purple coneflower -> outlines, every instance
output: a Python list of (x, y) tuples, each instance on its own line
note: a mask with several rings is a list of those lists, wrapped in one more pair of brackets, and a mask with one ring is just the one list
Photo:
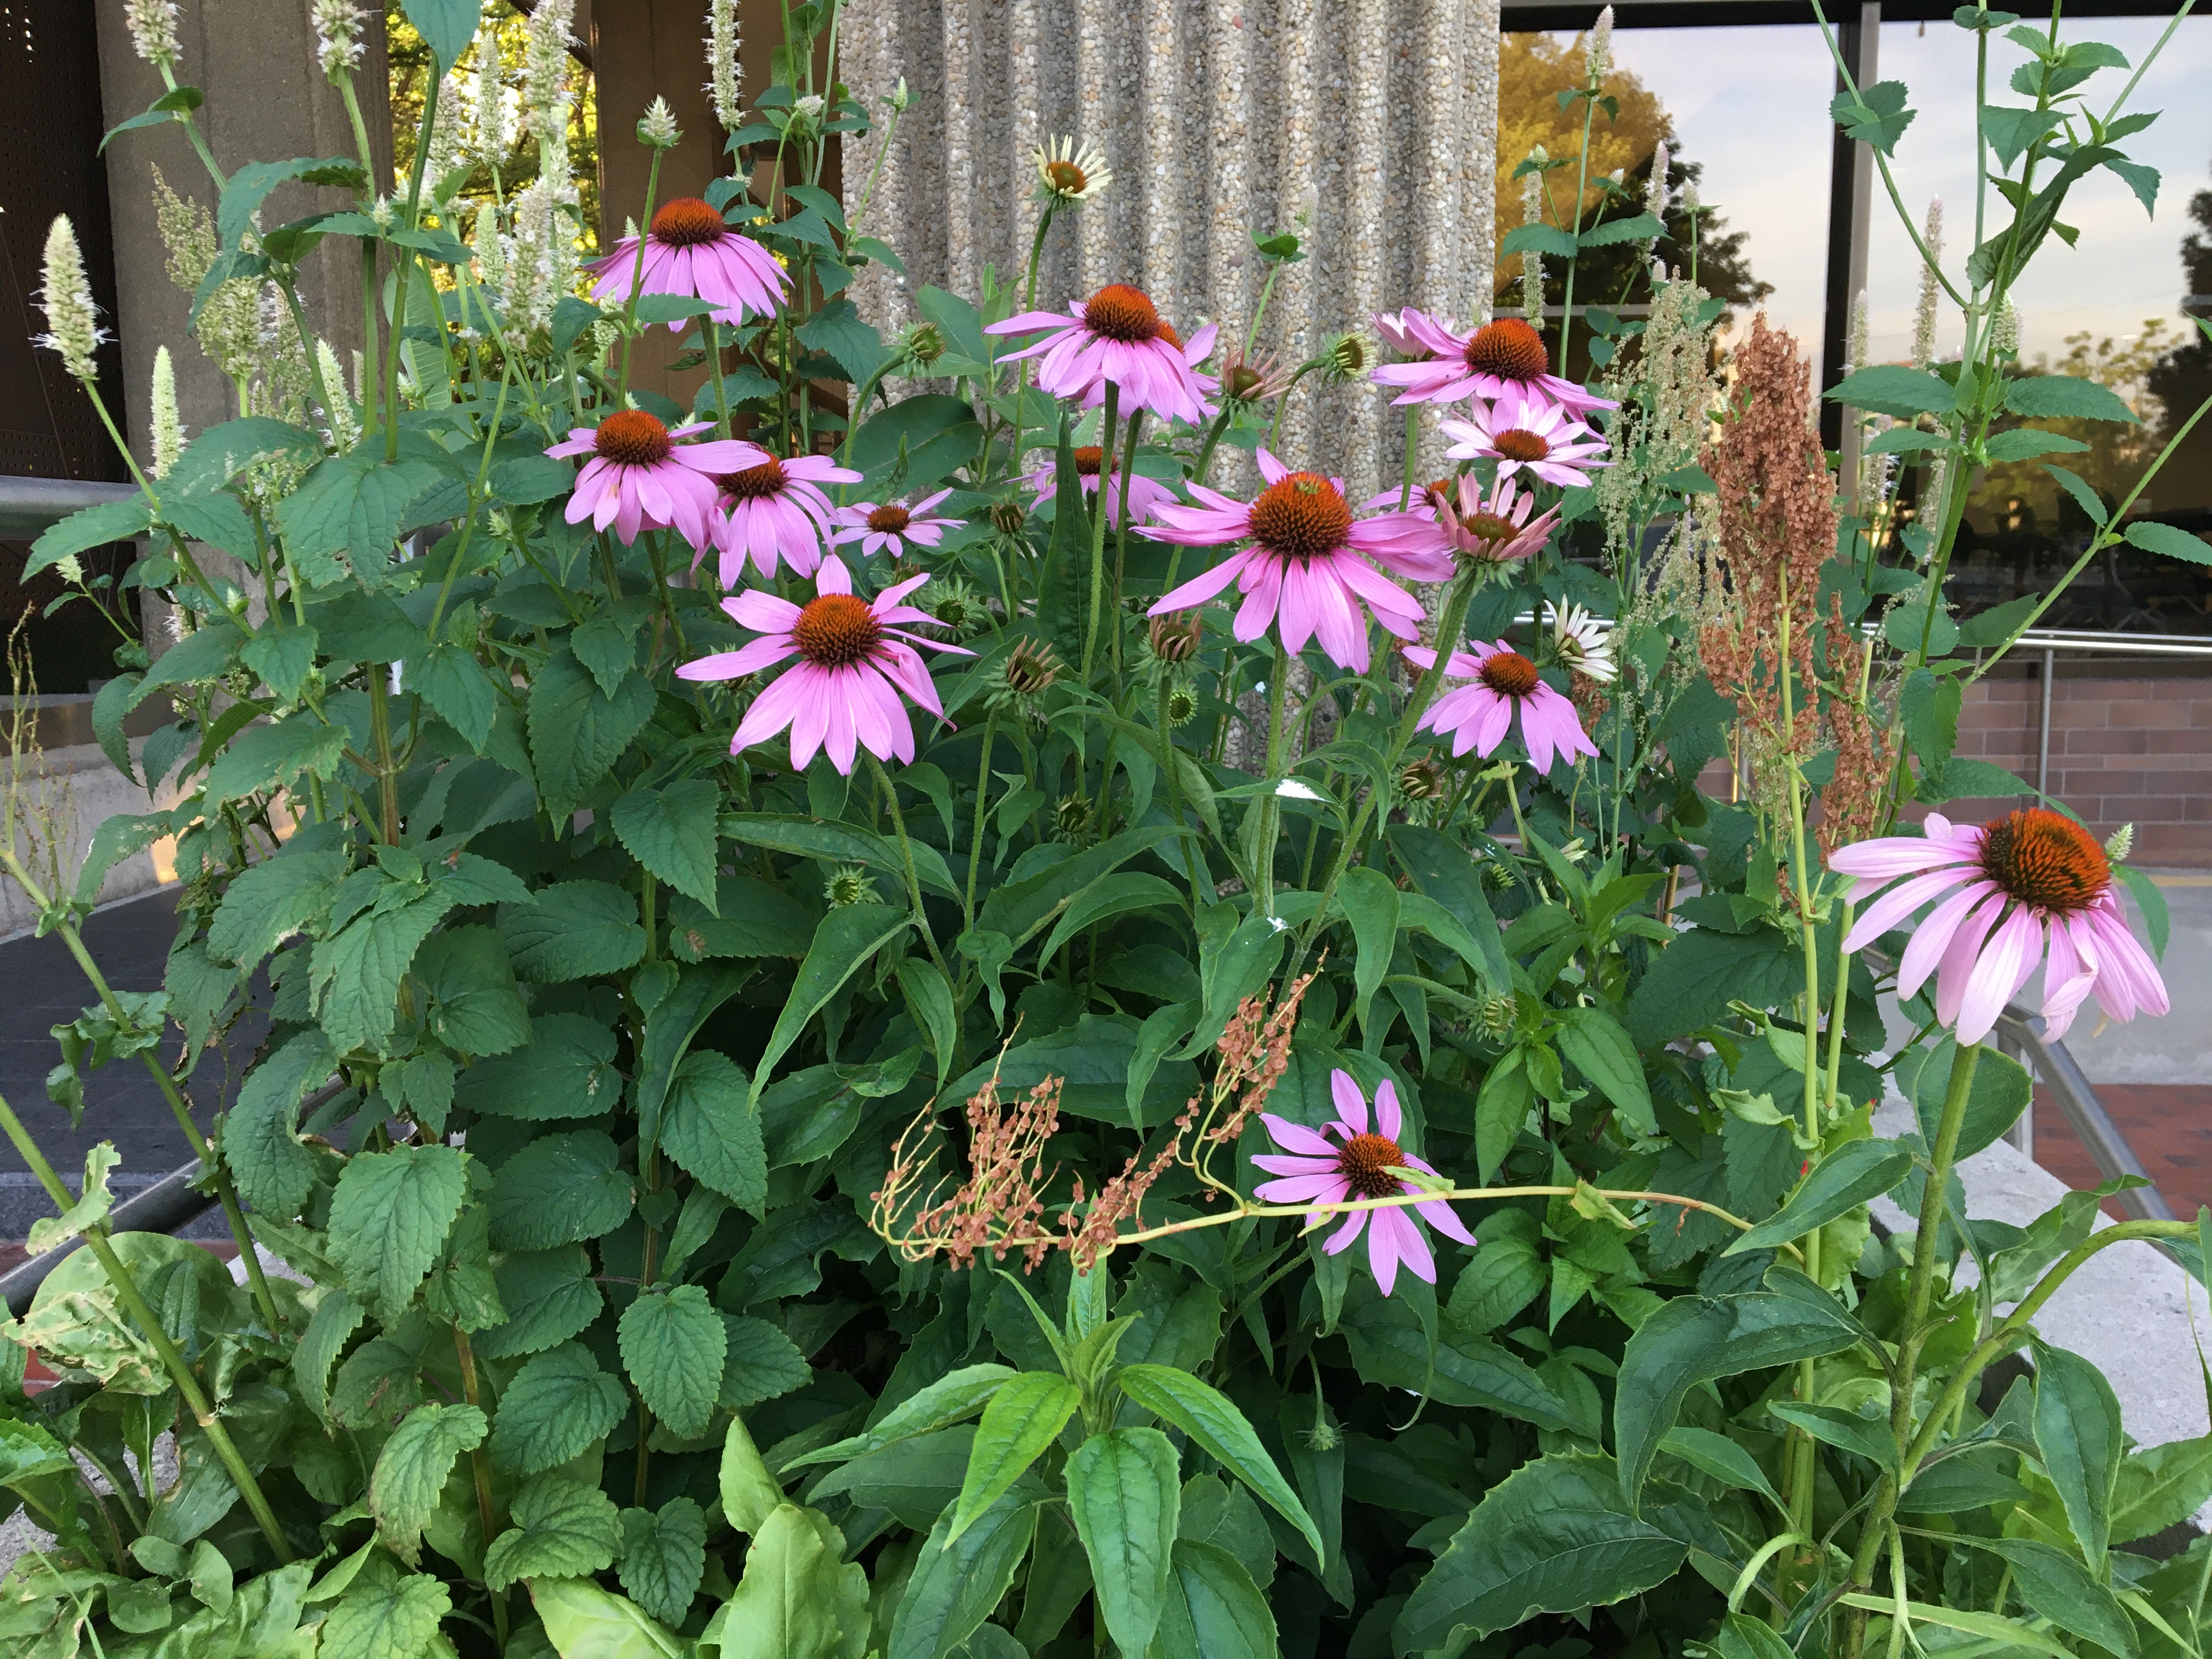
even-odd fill
[[(1402, 359), (1419, 362), (1464, 351), (1464, 339), (1452, 319), (1431, 315), (1415, 307), (1407, 307), (1398, 313), (1377, 313), (1370, 318), (1381, 340)], [(1372, 378), (1389, 385), (1378, 372)]]
[[(1376, 1088), (1373, 1127), (1370, 1130), (1368, 1103), (1353, 1078), (1339, 1068), (1331, 1073), (1332, 1095), (1340, 1115), (1317, 1131), (1263, 1111), (1261, 1120), (1285, 1153), (1255, 1155), (1254, 1165), (1282, 1178), (1257, 1185), (1254, 1196), (1265, 1202), (1328, 1204), (1415, 1194), (1420, 1189), (1391, 1172), (1401, 1167), (1435, 1176), (1434, 1167), (1401, 1147), (1402, 1115), (1394, 1084), (1386, 1079)], [(1437, 1278), (1432, 1253), (1415, 1214), (1458, 1242), (1472, 1246), (1477, 1242), (1447, 1202), (1439, 1198), (1406, 1206), (1351, 1212), (1324, 1248), (1331, 1255), (1345, 1250), (1367, 1231), (1370, 1264), (1382, 1295), (1391, 1294), (1401, 1263), (1431, 1285)], [(1318, 1209), (1307, 1218), (1310, 1225), (1321, 1219)]]
[[(1132, 474), (1128, 480), (1128, 501), (1133, 525), (1144, 523), (1156, 507), (1177, 501), (1174, 491), (1164, 483), (1139, 472)], [(1081, 489), (1086, 496), (1097, 495), (1105, 459), (1100, 445), (1076, 447), (1072, 452)], [(1040, 508), (1057, 490), (1056, 463), (1049, 462), (1028, 475), (1027, 481), (1036, 492), (1031, 501), (1031, 511)], [(1109, 473), (1108, 523), (1117, 527), (1120, 522), (1121, 488), (1119, 469)]]
[(715, 544), (720, 550), (720, 575), (725, 586), (734, 587), (741, 581), (748, 556), (763, 577), (774, 577), (779, 560), (801, 576), (813, 574), (821, 557), (821, 545), (833, 535), (835, 510), (819, 485), (860, 482), (864, 475), (820, 455), (781, 459), (760, 450), (758, 463), (718, 477), (722, 511), (711, 524)]
[[(768, 250), (725, 223), (723, 216), (702, 199), (684, 197), (665, 204), (652, 217), (641, 271), (636, 236), (620, 240), (613, 252), (586, 267), (593, 278), (592, 298), (602, 304), (623, 305), (630, 299), (634, 273), (640, 293), (668, 293), (708, 301), (719, 307), (711, 315), (717, 323), (738, 325), (750, 316), (772, 315), (788, 286), (787, 276)], [(687, 318), (670, 322), (671, 329), (681, 331), (694, 320)]]
[(1372, 374), (1377, 382), (1407, 388), (1394, 403), (1451, 402), (1471, 397), (1496, 398), (1514, 392), (1545, 398), (1577, 414), (1618, 406), (1614, 402), (1598, 398), (1577, 383), (1550, 374), (1548, 353), (1538, 331), (1521, 318), (1501, 318), (1462, 336), (1438, 326), (1435, 319), (1409, 310), (1406, 331), (1435, 355), (1423, 360), (1378, 367)]
[(688, 444), (678, 441), (711, 428), (711, 422), (697, 422), (671, 430), (649, 412), (621, 409), (605, 416), (597, 428), (572, 428), (568, 439), (549, 448), (545, 453), (556, 458), (592, 455), (580, 472), (565, 514), (570, 524), (591, 518), (596, 530), (613, 526), (625, 544), (634, 541), (641, 530), (675, 527), (700, 555), (713, 543), (711, 518), (715, 495), (714, 475), (755, 465), (768, 456), (758, 446), (738, 439)]
[[(1413, 511), (1437, 520), (1455, 554), (1472, 564), (1501, 564), (1528, 556), (1543, 549), (1559, 518), (1557, 506), (1532, 519), (1535, 501), (1534, 491), (1500, 477), (1486, 498), (1480, 480), (1468, 474), (1456, 478), (1437, 480), (1416, 492)], [(1401, 492), (1393, 489), (1382, 492), (1365, 504), (1371, 509), (1396, 502)]]
[(2049, 1037), (2063, 1037), (2076, 1011), (2093, 991), (2110, 1018), (2128, 1022), (2137, 1012), (2168, 1012), (2168, 995), (2158, 968), (2133, 936), (2118, 904), (2107, 854), (2080, 824), (2056, 811), (2039, 807), (2014, 811), (1986, 825), (1954, 825), (1940, 813), (1927, 816), (1924, 837), (1883, 836), (1837, 849), (1828, 859), (1831, 868), (1871, 884), (1897, 882), (1859, 915), (1844, 948), (1855, 951), (1905, 921), (1922, 904), (1942, 899), (1911, 934), (1899, 967), (1899, 993), (1910, 998), (1935, 974), (1936, 1016), (1965, 1043), (1983, 1042), (2006, 1006), (2039, 965), (2045, 969), (2043, 1012)]
[[(1420, 728), (1453, 736), (1453, 755), (1463, 756), (1471, 749), (1486, 758), (1501, 745), (1519, 711), (1522, 741), (1536, 771), (1547, 774), (1555, 753), (1571, 761), (1577, 755), (1596, 756), (1598, 750), (1583, 730), (1571, 701), (1543, 682), (1534, 664), (1501, 639), (1493, 645), (1477, 645), (1472, 653), (1455, 652), (1447, 661), (1446, 675), (1469, 682), (1440, 696), (1420, 723)], [(1407, 658), (1425, 671), (1437, 660), (1434, 650), (1410, 645), (1403, 649)]]
[(824, 747), (839, 772), (850, 775), (860, 744), (881, 760), (915, 760), (915, 732), (900, 694), (942, 718), (943, 707), (915, 643), (970, 655), (965, 649), (909, 634), (894, 623), (933, 623), (927, 613), (898, 601), (929, 579), (921, 574), (887, 589), (871, 603), (856, 597), (842, 560), (832, 554), (821, 561), (817, 575), (817, 596), (803, 607), (759, 589), (747, 589), (722, 602), (733, 621), (763, 635), (734, 652), (717, 653), (677, 667), (677, 677), (693, 681), (736, 679), (760, 672), (796, 653), (799, 660), (757, 694), (732, 737), (732, 755), (791, 728), (791, 766), (802, 772)]
[(838, 527), (831, 538), (833, 545), (860, 541), (863, 557), (884, 552), (896, 561), (916, 547), (935, 548), (941, 543), (945, 531), (960, 521), (933, 514), (929, 511), (952, 493), (947, 488), (911, 503), (861, 502), (834, 511), (833, 520)]
[(1117, 409), (1124, 418), (1141, 408), (1166, 419), (1200, 423), (1213, 413), (1203, 396), (1212, 387), (1194, 369), (1211, 350), (1216, 331), (1212, 325), (1200, 330), (1187, 345), (1161, 318), (1149, 296), (1135, 287), (1116, 283), (1103, 288), (1087, 301), (1073, 302), (1067, 313), (1029, 312), (987, 326), (986, 333), (1018, 336), (1051, 330), (1046, 337), (1000, 361), (1039, 357), (1037, 384), (1048, 395), (1090, 402), (1102, 401), (1105, 382), (1118, 388)]
[(1393, 513), (1356, 520), (1343, 493), (1343, 481), (1310, 472), (1292, 472), (1264, 447), (1255, 453), (1266, 489), (1250, 503), (1236, 501), (1201, 484), (1188, 486), (1201, 505), (1162, 504), (1155, 513), (1163, 527), (1147, 532), (1156, 538), (1188, 546), (1218, 545), (1249, 538), (1252, 544), (1161, 598), (1150, 615), (1188, 611), (1236, 582), (1245, 597), (1231, 629), (1240, 642), (1259, 639), (1280, 614), (1280, 642), (1294, 654), (1317, 635), (1326, 654), (1340, 666), (1364, 672), (1370, 659), (1364, 611), (1400, 639), (1415, 639), (1424, 614), (1417, 601), (1376, 569), (1370, 560), (1419, 582), (1444, 580), (1453, 574), (1443, 534), (1431, 520), (1413, 513)]
[(1471, 405), (1468, 419), (1447, 419), (1438, 423), (1441, 433), (1457, 441), (1444, 451), (1448, 458), (1498, 460), (1498, 477), (1501, 482), (1519, 471), (1563, 488), (1587, 485), (1589, 470), (1613, 464), (1602, 458), (1607, 447), (1606, 439), (1577, 418), (1571, 410), (1540, 394), (1516, 389), (1486, 403), (1478, 398)]

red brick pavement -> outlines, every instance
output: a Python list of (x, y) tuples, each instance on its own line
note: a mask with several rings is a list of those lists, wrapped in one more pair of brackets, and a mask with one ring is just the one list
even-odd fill
[[(2095, 1090), (2114, 1122), (2143, 1164), (2155, 1186), (2179, 1216), (2193, 1217), (2199, 1206), (2212, 1205), (2212, 1085), (2098, 1084)], [(2035, 1103), (2035, 1161), (2075, 1188), (2095, 1186), (2100, 1176), (2055, 1103), (2039, 1087)], [(2106, 1212), (2118, 1213), (2109, 1201)]]

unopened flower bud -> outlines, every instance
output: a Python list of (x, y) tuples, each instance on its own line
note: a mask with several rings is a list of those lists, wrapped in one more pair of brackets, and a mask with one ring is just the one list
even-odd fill
[(988, 510), (988, 517), (994, 529), (1001, 535), (1011, 537), (1020, 534), (1027, 521), (1028, 511), (1019, 501), (1008, 499), (994, 502)]
[(1163, 662), (1179, 665), (1190, 659), (1198, 651), (1202, 641), (1203, 627), (1201, 615), (1194, 611), (1154, 617), (1148, 624), (1148, 637), (1152, 653)]
[(2105, 851), (2108, 859), (2114, 863), (2124, 862), (2131, 852), (2135, 838), (2136, 826), (2132, 823), (2124, 825), (2112, 835), (2105, 843)]
[(679, 143), (682, 136), (672, 111), (662, 96), (656, 96), (637, 124), (637, 132), (640, 142), (649, 147), (659, 149), (671, 149)]
[(1091, 815), (1090, 803), (1083, 794), (1077, 793), (1064, 797), (1059, 803), (1055, 811), (1055, 823), (1060, 834), (1069, 840), (1079, 837), (1089, 824)]
[(1425, 757), (1406, 766), (1401, 770), (1398, 780), (1401, 791), (1409, 800), (1429, 800), (1441, 796), (1448, 786), (1448, 776), (1444, 770), (1434, 759)]
[(874, 882), (866, 871), (858, 866), (839, 866), (832, 871), (823, 887), (824, 900), (834, 908), (874, 902), (878, 896)]
[(911, 96), (905, 76), (902, 76), (897, 82), (892, 92), (886, 95), (885, 102), (894, 113), (902, 113), (909, 106)]
[(1503, 1040), (1512, 1032), (1517, 1015), (1517, 1004), (1511, 994), (1489, 996), (1483, 1001), (1479, 1016), (1480, 1024), (1485, 1035), (1495, 1040)]
[(1176, 686), (1170, 689), (1166, 702), (1166, 714), (1169, 727), (1178, 730), (1195, 718), (1200, 708), (1197, 695), (1187, 686)]
[(1364, 342), (1357, 333), (1346, 332), (1336, 336), (1327, 342), (1315, 362), (1325, 379), (1334, 380), (1348, 380), (1361, 374), (1367, 366), (1368, 355)]
[(1017, 643), (1002, 665), (1001, 677), (1006, 691), (1021, 699), (1034, 699), (1050, 688), (1058, 678), (1061, 667), (1049, 642), (1025, 639)]
[(935, 325), (925, 321), (910, 325), (902, 336), (898, 351), (902, 360), (918, 366), (925, 367), (936, 362), (944, 356), (947, 348), (944, 336)]

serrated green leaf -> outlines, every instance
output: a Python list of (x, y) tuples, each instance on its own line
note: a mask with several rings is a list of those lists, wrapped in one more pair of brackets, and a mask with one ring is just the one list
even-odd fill
[(254, 1211), (277, 1218), (294, 1217), (306, 1203), (314, 1186), (314, 1160), (297, 1137), (297, 1112), (305, 1096), (331, 1076), (337, 1060), (322, 1033), (313, 1029), (296, 1034), (248, 1074), (223, 1125), (221, 1138), (226, 1161), (233, 1173), (240, 1194)]
[(555, 1468), (581, 1454), (591, 1443), (611, 1431), (627, 1411), (629, 1396), (618, 1378), (602, 1371), (592, 1353), (580, 1344), (568, 1342), (532, 1357), (518, 1370), (501, 1398), (489, 1449), (495, 1465), (520, 1474), (535, 1474)]
[(483, 1559), (486, 1587), (498, 1592), (525, 1578), (580, 1577), (611, 1566), (622, 1541), (619, 1513), (612, 1500), (597, 1486), (565, 1475), (544, 1473), (523, 1483), (508, 1511), (512, 1527), (493, 1541)]
[(346, 1163), (332, 1197), (329, 1224), (329, 1251), (346, 1275), (348, 1289), (385, 1323), (397, 1322), (428, 1273), (466, 1194), (465, 1155), (450, 1146), (434, 1145), (394, 1146), (387, 1151), (356, 1156)]
[(441, 1622), (452, 1608), (447, 1587), (435, 1577), (414, 1573), (386, 1584), (365, 1584), (343, 1595), (321, 1626), (318, 1652), (322, 1659), (417, 1659), (436, 1639)]
[(550, 656), (533, 678), (527, 709), (530, 748), (541, 793), (556, 817), (566, 816), (606, 774), (651, 716), (656, 701), (651, 681), (635, 672), (621, 683), (611, 697), (601, 690), (573, 652), (563, 646)]
[(2129, 544), (2151, 552), (2197, 564), (2212, 564), (2212, 544), (2208, 544), (2201, 538), (2179, 527), (2150, 520), (2136, 520), (2128, 523), (2123, 536)]
[(619, 971), (634, 965), (643, 957), (647, 940), (635, 896), (605, 881), (568, 881), (540, 889), (536, 904), (501, 908), (496, 922), (518, 978), (548, 984)]
[(749, 1083), (742, 1069), (721, 1053), (695, 1048), (676, 1067), (663, 1108), (659, 1141), (661, 1149), (693, 1176), (744, 1209), (758, 1211), (766, 1200), (768, 1169), (759, 1113), (749, 1105)]
[(328, 1381), (331, 1369), (344, 1344), (366, 1319), (366, 1310), (346, 1291), (334, 1287), (325, 1291), (293, 1357), (292, 1370), (303, 1398), (319, 1419), (325, 1414), (328, 1406)]
[(431, 647), (419, 657), (407, 660), (404, 672), (408, 687), (419, 693), (434, 713), (453, 728), (477, 755), (484, 754), (502, 695), (497, 681), (474, 653), (447, 641)]
[(710, 779), (680, 779), (660, 788), (633, 790), (615, 804), (611, 817), (615, 832), (627, 850), (665, 884), (712, 909), (716, 903), (717, 819), (721, 792)]
[(362, 915), (334, 935), (315, 943), (310, 962), (309, 987), (318, 1015), (334, 1048), (379, 1048), (394, 1029), (398, 989), (418, 950), (452, 902), (434, 891), (393, 909)]
[(704, 1576), (706, 1526), (704, 1512), (695, 1500), (679, 1495), (654, 1511), (631, 1508), (622, 1512), (623, 1539), (619, 1577), (625, 1590), (645, 1610), (671, 1625), (682, 1625)]
[(562, 1249), (509, 1254), (494, 1269), (497, 1291), (509, 1318), (501, 1325), (474, 1334), (473, 1346), (480, 1358), (509, 1358), (536, 1352), (575, 1336), (591, 1325), (603, 1307), (603, 1292), (592, 1279), (590, 1260), (581, 1248), (572, 1246)]
[(613, 1030), (596, 1019), (580, 1014), (544, 1014), (531, 1018), (529, 1042), (511, 1053), (481, 1060), (459, 1075), (456, 1092), (457, 1101), (471, 1112), (532, 1121), (595, 1117), (611, 1108), (620, 1093), (621, 1078), (616, 1067), (617, 1038)]
[(605, 1235), (629, 1219), (633, 1206), (634, 1177), (622, 1168), (617, 1144), (600, 1130), (581, 1130), (542, 1137), (507, 1159), (498, 1170), (490, 1204), (493, 1242), (501, 1249), (542, 1250)]
[(422, 1531), (435, 1507), (446, 1480), (460, 1453), (481, 1444), (488, 1429), (483, 1412), (472, 1405), (422, 1404), (408, 1413), (380, 1452), (369, 1481), (368, 1506), (376, 1521), (380, 1539), (400, 1559), (412, 1566), (417, 1559)]
[(738, 1411), (805, 1387), (812, 1374), (805, 1357), (781, 1328), (756, 1316), (722, 1315), (728, 1340), (718, 1403), (726, 1410)]
[(647, 1408), (678, 1434), (690, 1438), (706, 1432), (716, 1407), (726, 1346), (726, 1334), (719, 1315), (699, 1285), (685, 1285), (664, 1293), (641, 1295), (623, 1315), (617, 1333), (623, 1363)]

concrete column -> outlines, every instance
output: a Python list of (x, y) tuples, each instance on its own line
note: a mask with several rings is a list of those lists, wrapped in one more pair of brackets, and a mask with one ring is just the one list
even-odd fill
[[(309, 0), (180, 0), (179, 82), (203, 89), (207, 101), (198, 113), (217, 164), (228, 173), (247, 161), (358, 155), (356, 138), (340, 94), (317, 64)], [(106, 149), (118, 301), (115, 325), (122, 350), (129, 436), (143, 463), (149, 457), (148, 389), (155, 347), (167, 343), (174, 361), (181, 411), (189, 435), (236, 416), (232, 386), (185, 333), (191, 298), (170, 282), (156, 220), (150, 167), (158, 166), (172, 189), (214, 210), (219, 192), (181, 129), (167, 125), (121, 134)], [(349, 240), (318, 248), (301, 268), (301, 298), (311, 327), (331, 340), (343, 362), (362, 344), (357, 246)], [(109, 128), (143, 112), (164, 90), (158, 73), (133, 52), (120, 4), (101, 4), (99, 43), (105, 123)], [(355, 80), (380, 182), (389, 180), (392, 151), (382, 8), (371, 7), (364, 33), (367, 47)], [(272, 192), (263, 212), (267, 225), (352, 204), (345, 191), (289, 184)]]

